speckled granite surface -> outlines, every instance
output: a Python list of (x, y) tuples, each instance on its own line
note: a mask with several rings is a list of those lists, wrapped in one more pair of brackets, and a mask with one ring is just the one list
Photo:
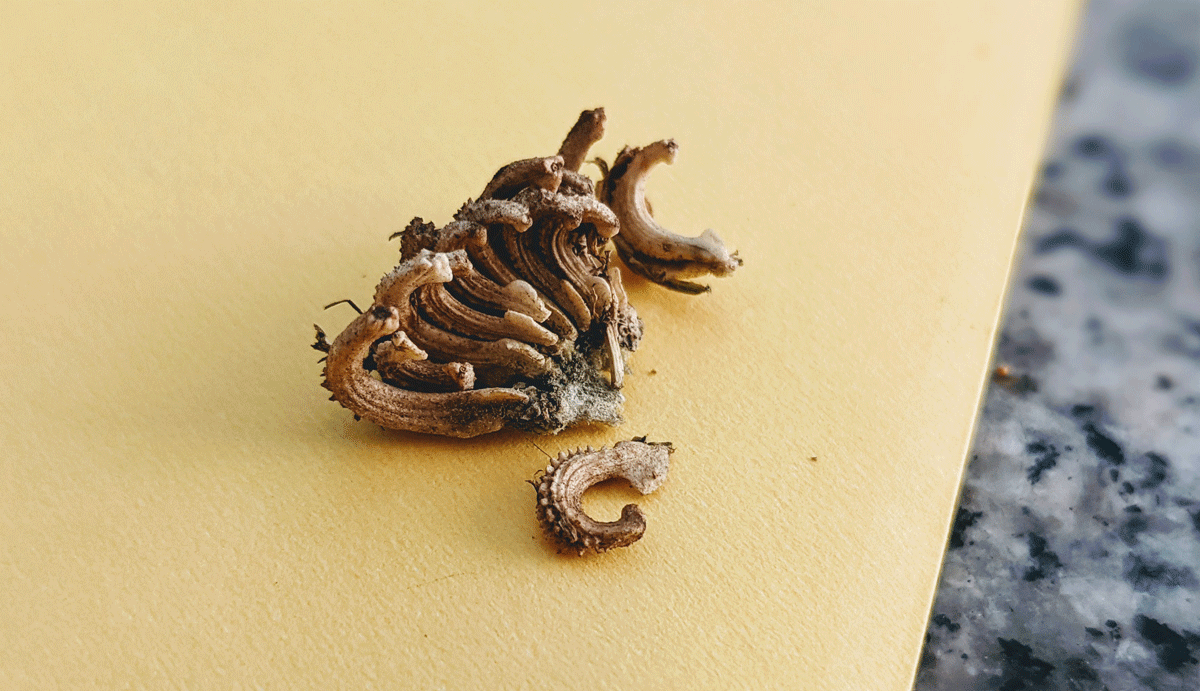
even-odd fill
[(1084, 15), (1072, 70), (1062, 96), (1042, 175), (1030, 212), (996, 360), (1010, 369), (990, 386), (948, 551), (916, 686), (917, 690), (1063, 690), (1200, 689), (1200, 0), (1094, 1)]

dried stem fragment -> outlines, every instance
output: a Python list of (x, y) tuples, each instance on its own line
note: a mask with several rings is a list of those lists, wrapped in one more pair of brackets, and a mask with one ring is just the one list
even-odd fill
[(612, 522), (595, 521), (582, 510), (582, 497), (586, 491), (599, 482), (618, 477), (626, 479), (642, 494), (652, 493), (665, 481), (673, 448), (669, 443), (646, 442), (644, 437), (629, 441), (619, 442), (611, 449), (592, 450), (591, 446), (570, 454), (560, 453), (531, 483), (537, 491), (537, 515), (544, 529), (566, 549), (576, 550), (580, 556), (590, 549), (598, 552), (629, 545), (641, 538), (647, 528), (645, 519), (637, 504), (625, 505), (619, 519)]
[(659, 163), (673, 163), (678, 147), (674, 141), (667, 139), (643, 147), (623, 149), (601, 183), (600, 199), (610, 206), (620, 221), (620, 231), (613, 239), (621, 258), (633, 271), (665, 287), (687, 293), (696, 294), (709, 291), (709, 287), (687, 280), (704, 275), (727, 276), (743, 263), (736, 253), (731, 254), (711, 228), (695, 238), (676, 234), (659, 225), (654, 219), (646, 200), (645, 185), (649, 171)]

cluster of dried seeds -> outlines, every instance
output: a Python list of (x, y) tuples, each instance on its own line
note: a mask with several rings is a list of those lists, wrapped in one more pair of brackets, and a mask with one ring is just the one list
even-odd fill
[(401, 263), (378, 283), (372, 305), (329, 344), (320, 329), (315, 347), (328, 353), (323, 384), (336, 400), (359, 417), (388, 428), (466, 438), (508, 428), (551, 434), (579, 422), (619, 423), (627, 355), (637, 349), (644, 328), (629, 300), (607, 245), (610, 241), (630, 269), (669, 288), (694, 293), (708, 289), (687, 279), (705, 275), (726, 276), (742, 263), (710, 230), (694, 239), (671, 233), (654, 222), (645, 199), (645, 176), (656, 163), (672, 161), (677, 147), (671, 139), (620, 152), (612, 167), (598, 163), (605, 174), (598, 187), (579, 171), (590, 149), (603, 135), (605, 111), (598, 109), (583, 112), (555, 156), (520, 160), (500, 169), (475, 200), (463, 204), (450, 223), (440, 228), (416, 217), (401, 234)]

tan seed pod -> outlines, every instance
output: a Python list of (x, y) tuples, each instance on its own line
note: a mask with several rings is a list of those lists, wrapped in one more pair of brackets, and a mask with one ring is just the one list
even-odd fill
[(655, 491), (666, 479), (673, 447), (667, 442), (648, 442), (644, 437), (618, 443), (612, 448), (578, 450), (572, 453), (561, 453), (531, 482), (537, 493), (536, 512), (544, 530), (566, 550), (572, 550), (581, 555), (588, 551), (602, 552), (618, 547), (628, 546), (642, 537), (646, 528), (645, 518), (637, 505), (629, 504), (624, 507), (620, 518), (612, 522), (599, 522), (587, 515), (582, 508), (582, 499), (585, 492), (597, 483), (614, 478), (623, 478), (644, 495)]

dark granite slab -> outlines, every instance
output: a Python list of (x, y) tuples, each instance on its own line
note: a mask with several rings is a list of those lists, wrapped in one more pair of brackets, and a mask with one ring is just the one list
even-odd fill
[(989, 388), (943, 570), (916, 685), (917, 690), (1063, 690), (1200, 689), (1200, 0), (1095, 1), (1083, 17), (1075, 56), (1030, 212), (996, 358), (1002, 369)]

